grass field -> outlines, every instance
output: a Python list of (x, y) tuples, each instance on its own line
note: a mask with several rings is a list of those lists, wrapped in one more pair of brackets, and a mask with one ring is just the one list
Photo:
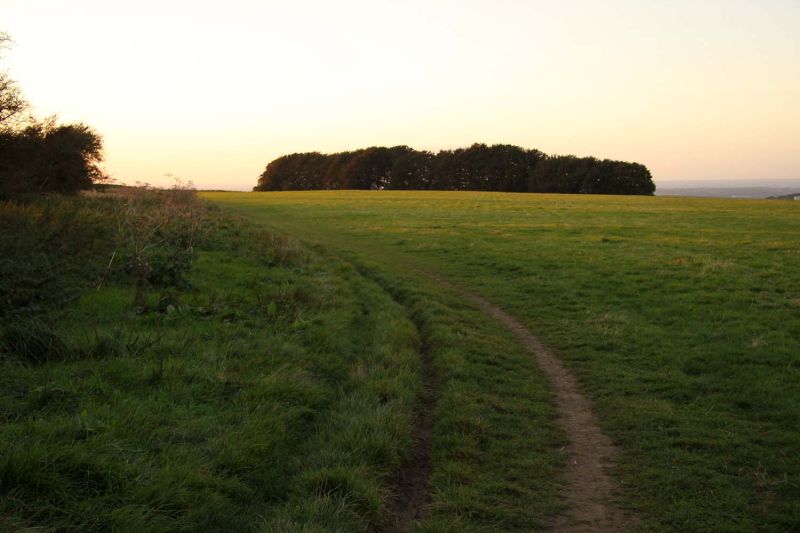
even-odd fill
[[(555, 482), (563, 437), (549, 422), (553, 415), (549, 393), (531, 358), (499, 327), (454, 297), (441, 297), (429, 282), (389, 275), (365, 261), (292, 240), (212, 210), (204, 214), (205, 238), (197, 241), (190, 266), (181, 262), (184, 281), (164, 287), (153, 285), (143, 303), (122, 259), (131, 253), (129, 239), (111, 236), (127, 203), (100, 198), (2, 205), (3, 285), (0, 345), (0, 530), (131, 531), (391, 531), (397, 526), (433, 531), (524, 530), (540, 525), (561, 507)], [(414, 441), (422, 410), (435, 411), (435, 442), (427, 452), (436, 493), (421, 495), (427, 512), (418, 520), (403, 514), (396, 496), (404, 482), (397, 475), (419, 460)], [(138, 224), (163, 227), (157, 202), (131, 217)], [(173, 254), (168, 248), (150, 257), (151, 266)], [(97, 251), (75, 255), (94, 241)], [(485, 355), (497, 349), (503, 354), (488, 361)], [(119, 266), (105, 275), (106, 263)]]
[[(537, 333), (574, 373), (593, 402), (603, 428), (623, 450), (616, 473), (622, 487), (621, 504), (640, 513), (642, 530), (707, 531), (791, 531), (800, 528), (800, 210), (791, 202), (635, 197), (601, 197), (478, 193), (312, 192), (267, 194), (209, 193), (206, 198), (237, 210), (275, 232), (290, 235), (356, 265), (368, 265), (367, 273), (390, 291), (424, 334), (427, 321), (414, 316), (414, 301), (427, 300), (428, 322), (449, 324), (451, 333), (431, 353), (441, 387), (435, 417), (431, 486), (433, 506), (423, 522), (433, 529), (456, 516), (468, 527), (509, 529), (539, 523), (559, 505), (556, 497), (559, 435), (547, 414), (553, 402), (536, 368), (525, 364), (512, 339), (449, 292), (429, 283), (417, 270), (428, 270), (505, 308)], [(545, 505), (525, 508), (519, 496), (540, 490), (531, 500)], [(458, 343), (465, 333), (485, 342)]]
[[(643, 531), (794, 531), (800, 528), (800, 251), (800, 218), (797, 203), (663, 198), (416, 192), (207, 193), (211, 208), (198, 204), (188, 191), (128, 190), (105, 196), (0, 203), (0, 415), (0, 530), (349, 532), (354, 531), (525, 531), (545, 529), (572, 511), (565, 474), (573, 436), (560, 425), (560, 396), (517, 336), (489, 316), (464, 290), (501, 307), (534, 331), (578, 379), (604, 431), (620, 448), (611, 473), (619, 488), (614, 505), (639, 518), (634, 527)], [(142, 285), (141, 260), (146, 260), (149, 283)]]

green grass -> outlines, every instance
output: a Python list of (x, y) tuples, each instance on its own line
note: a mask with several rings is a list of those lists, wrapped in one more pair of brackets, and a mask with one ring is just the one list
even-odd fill
[[(436, 422), (429, 508), (413, 529), (433, 531), (531, 530), (559, 508), (556, 477), (563, 437), (554, 428), (551, 396), (529, 356), (500, 328), (463, 303), (411, 275), (388, 275), (376, 262), (329, 247), (310, 246), (210, 211), (209, 234), (197, 245), (191, 262), (181, 259), (180, 284), (150, 290), (147, 306), (134, 305), (134, 281), (120, 269), (103, 272), (114, 245), (106, 230), (71, 232), (69, 224), (54, 223), (55, 234), (70, 242), (96, 239), (98, 251), (90, 256), (72, 256), (35, 231), (39, 205), (19, 208), (10, 204), (2, 206), (30, 233), (0, 232), (7, 243), (24, 234), (18, 251), (5, 257), (9, 294), (25, 294), (24, 300), (8, 300), (0, 340), (0, 530), (161, 531), (372, 531), (389, 521), (393, 477), (412, 450), (415, 417), (423, 381), (420, 350), (427, 350), (434, 360), (437, 387)], [(104, 200), (62, 200), (65, 214), (78, 208), (105, 229), (115, 223)], [(25, 264), (45, 270), (66, 260), (70, 267), (48, 279), (48, 300)], [(169, 247), (158, 250), (158, 260), (167, 261), (174, 255)], [(157, 303), (167, 293), (170, 305)]]
[[(412, 451), (417, 410), (431, 409), (434, 421), (429, 503), (411, 529), (422, 531), (526, 531), (541, 529), (563, 506), (558, 497), (565, 436), (556, 429), (552, 394), (530, 356), (498, 324), (418, 272), (430, 270), (498, 304), (525, 321), (571, 367), (594, 402), (603, 428), (623, 448), (616, 474), (622, 485), (621, 506), (639, 511), (642, 530), (739, 531), (797, 529), (800, 525), (800, 413), (800, 216), (794, 203), (476, 193), (316, 192), (206, 195), (249, 216), (247, 223), (213, 211), (192, 255), (175, 255), (170, 235), (151, 256), (163, 287), (152, 287), (146, 307), (134, 307), (134, 281), (122, 268), (122, 258), (108, 271), (109, 256), (114, 249), (114, 207), (99, 198), (1, 205), (0, 356), (0, 529), (163, 531), (373, 531), (391, 519), (392, 479)], [(436, 403), (419, 406), (424, 381), (436, 383)], [(430, 355), (433, 375), (425, 377), (420, 352)]]
[(559, 511), (557, 469), (563, 457), (560, 450), (565, 443), (563, 435), (555, 429), (553, 401), (545, 382), (532, 359), (503, 329), (453, 295), (445, 293), (431, 282), (401, 270), (388, 274), (374, 262), (352, 254), (345, 254), (367, 277), (374, 280), (405, 307), (420, 333), (432, 358), (437, 387), (430, 487), (431, 501), (425, 508), (422, 519), (411, 524), (412, 530), (438, 532), (447, 531), (526, 531), (545, 528), (547, 518)]
[[(400, 193), (383, 191), (205, 195), (237, 210), (275, 231), (349, 253), (350, 261), (371, 263), (381, 278), (416, 290), (448, 332), (434, 356), (444, 377), (437, 419), (433, 489), (437, 498), (426, 523), (433, 530), (455, 515), (465, 520), (465, 527), (504, 529), (542, 519), (554, 504), (551, 476), (557, 460), (551, 408), (536, 368), (524, 367), (523, 355), (497, 327), (414, 273), (413, 268), (428, 269), (488, 298), (523, 320), (569, 365), (594, 401), (602, 426), (623, 449), (617, 474), (623, 486), (622, 504), (640, 512), (644, 531), (796, 531), (800, 525), (800, 280), (800, 212), (793, 202), (469, 193)], [(522, 504), (502, 515), (503, 502), (518, 502), (516, 494), (505, 494), (512, 478), (529, 487), (538, 478), (544, 507), (525, 513)], [(490, 419), (492, 401), (481, 398), (484, 393), (503, 403), (494, 413), (527, 413), (517, 419)], [(463, 434), (472, 438), (476, 433), (487, 438), (469, 441), (463, 454), (447, 455)], [(526, 446), (543, 468), (528, 463), (509, 473)], [(466, 330), (485, 342), (458, 343), (453, 333)], [(461, 433), (449, 416), (479, 425)], [(511, 451), (498, 448), (504, 437), (518, 440)], [(471, 495), (495, 486), (496, 499)], [(543, 435), (529, 433), (531, 427), (541, 428)]]
[(167, 312), (136, 313), (132, 305), (133, 287), (121, 281), (84, 292), (81, 299), (47, 315), (47, 332), (64, 345), (44, 360), (29, 358), (5, 341), (0, 384), (0, 529), (171, 531), (285, 530), (292, 523), (343, 531), (364, 530), (379, 521), (387, 491), (383, 481), (407, 451), (418, 382), (415, 330), (401, 306), (345, 263), (305, 252), (295, 243), (224, 222), (214, 237), (198, 254), (179, 302)]

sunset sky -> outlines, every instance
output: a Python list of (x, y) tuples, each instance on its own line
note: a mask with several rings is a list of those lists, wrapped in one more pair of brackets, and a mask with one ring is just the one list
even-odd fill
[(57, 113), (63, 122), (84, 121), (105, 137), (107, 170), (120, 181), (167, 184), (166, 172), (194, 181), (201, 188), (250, 189), (268, 161), (285, 153), (317, 150), (327, 152), (379, 145), (407, 145), (420, 149), (455, 148), (477, 142), (514, 144), (554, 154), (592, 155), (645, 163), (660, 187), (674, 180), (800, 178), (800, 0), (706, 1), (678, 0), (544, 1), (500, 0), (320, 1), (176, 1), (0, 0), (0, 29), (13, 37), (14, 47), (3, 54), (2, 65), (18, 81), (39, 116)]

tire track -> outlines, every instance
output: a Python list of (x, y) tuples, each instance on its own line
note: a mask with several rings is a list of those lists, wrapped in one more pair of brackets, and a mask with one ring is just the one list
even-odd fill
[(430, 500), (429, 480), (432, 467), (431, 454), (434, 436), (434, 412), (436, 407), (438, 386), (429, 349), (424, 340), (420, 352), (423, 385), (415, 414), (412, 451), (397, 471), (388, 481), (394, 496), (388, 507), (387, 522), (381, 530), (387, 532), (400, 532), (407, 531), (413, 521), (421, 518), (424, 507)]
[(602, 432), (593, 411), (591, 403), (581, 392), (576, 379), (557, 358), (552, 355), (535, 335), (517, 319), (483, 298), (428, 272), (418, 272), (444, 287), (458, 294), (509, 330), (533, 357), (548, 379), (555, 394), (559, 416), (558, 423), (569, 439), (567, 449), (568, 459), (564, 473), (565, 486), (561, 493), (568, 505), (568, 513), (553, 519), (549, 525), (552, 532), (614, 532), (628, 530), (639, 521), (637, 517), (624, 511), (615, 504), (613, 499), (618, 490), (617, 482), (605, 471), (612, 466), (618, 450), (611, 440)]
[(430, 501), (430, 487), (429, 480), (432, 469), (431, 451), (433, 446), (435, 417), (439, 383), (433, 364), (430, 347), (422, 326), (402, 299), (402, 295), (386, 287), (379, 278), (357, 263), (349, 262), (362, 277), (369, 280), (379, 287), (396, 303), (404, 309), (408, 318), (414, 326), (420, 340), (420, 345), (417, 351), (420, 356), (422, 388), (418, 396), (414, 414), (414, 422), (412, 430), (412, 448), (409, 454), (399, 467), (386, 481), (392, 497), (388, 500), (385, 521), (375, 530), (384, 533), (407, 532), (411, 527), (412, 522), (421, 518), (426, 504)]

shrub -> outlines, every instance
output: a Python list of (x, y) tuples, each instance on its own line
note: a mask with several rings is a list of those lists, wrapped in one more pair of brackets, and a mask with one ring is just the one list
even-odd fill
[(108, 180), (98, 165), (103, 158), (102, 137), (85, 124), (57, 125), (54, 117), (40, 122), (35, 121), (23, 129), (0, 131), (0, 197), (14, 198), (22, 194), (54, 192), (64, 194), (75, 194), (81, 190), (89, 189), (93, 183)]
[(117, 236), (117, 249), (114, 254), (122, 257), (125, 272), (135, 280), (134, 306), (144, 311), (147, 307), (149, 289), (153, 286), (183, 288), (187, 286), (185, 275), (191, 267), (195, 247), (212, 229), (205, 204), (199, 200), (191, 184), (184, 184), (179, 181), (173, 189), (163, 190), (144, 185), (121, 189), (116, 193), (122, 203), (116, 214)]
[(90, 206), (86, 200), (78, 198), (66, 198), (54, 196), (25, 203), (15, 202), (0, 203), (0, 265), (0, 318), (19, 313), (34, 313), (48, 309), (75, 297), (82, 287), (99, 276), (112, 247), (110, 216), (113, 206), (108, 202), (95, 202)]
[(68, 354), (67, 346), (50, 326), (37, 318), (28, 317), (26, 318), (18, 318), (3, 326), (0, 345), (7, 356), (22, 362), (37, 364), (55, 360), (64, 360)]

